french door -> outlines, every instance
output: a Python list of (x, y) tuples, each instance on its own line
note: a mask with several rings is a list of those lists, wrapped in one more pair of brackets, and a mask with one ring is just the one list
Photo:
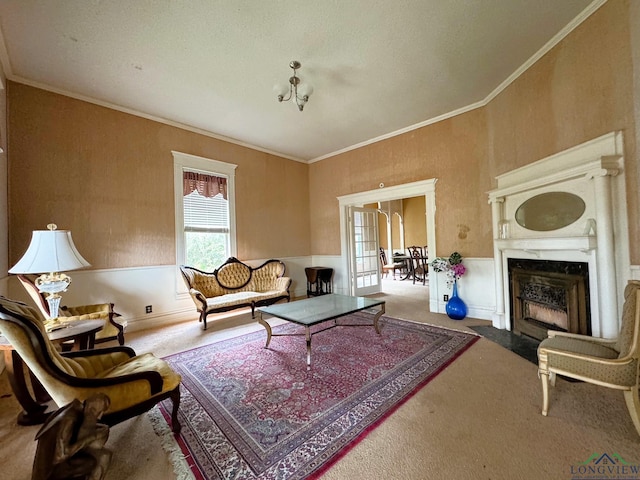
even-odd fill
[(353, 293), (356, 297), (381, 292), (380, 283), (381, 279), (380, 270), (378, 232), (378, 215), (377, 210), (351, 206), (349, 210), (350, 242), (350, 250), (352, 285)]

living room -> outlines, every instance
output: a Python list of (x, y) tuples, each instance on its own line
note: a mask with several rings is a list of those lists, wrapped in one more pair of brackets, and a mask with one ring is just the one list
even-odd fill
[[(434, 231), (435, 247), (429, 254), (444, 256), (458, 250), (463, 256), (469, 272), (461, 287), (476, 322), (492, 322), (497, 306), (494, 261), (495, 227), (488, 193), (497, 188), (497, 177), (613, 132), (622, 132), (626, 189), (629, 259), (623, 277), (640, 280), (640, 153), (640, 5), (635, 1), (609, 0), (598, 4), (559, 41), (472, 108), (411, 130), (310, 162), (225, 140), (220, 132), (206, 132), (115, 106), (98, 98), (86, 98), (17, 76), (3, 60), (0, 189), (0, 272), (0, 294), (25, 301), (29, 299), (16, 279), (6, 273), (25, 251), (33, 230), (42, 229), (51, 222), (71, 231), (77, 248), (92, 266), (72, 273), (73, 281), (62, 301), (71, 305), (113, 300), (127, 321), (129, 336), (154, 351), (141, 335), (147, 329), (165, 326), (198, 344), (201, 333), (195, 310), (179, 274), (177, 258), (173, 151), (235, 165), (236, 257), (255, 264), (274, 257), (285, 262), (294, 298), (306, 295), (304, 267), (322, 264), (335, 268), (334, 287), (339, 294), (350, 292), (339, 198), (435, 179)], [(479, 443), (492, 443), (492, 472), (500, 472), (499, 462), (506, 464), (502, 478), (542, 478), (527, 470), (547, 455), (554, 457), (552, 472), (557, 473), (597, 451), (629, 451), (634, 439), (622, 398), (586, 385), (576, 386), (582, 397), (575, 406), (565, 405), (569, 418), (543, 418), (539, 412), (541, 395), (535, 366), (480, 341), (460, 359), (479, 349), (469, 361), (430, 382), (437, 400), (420, 393), (421, 407), (399, 419), (395, 430), (383, 439), (376, 429), (367, 439), (382, 458), (388, 448), (394, 469), (404, 462), (393, 443), (400, 442), (402, 428), (434, 409), (443, 416), (442, 403), (452, 404), (446, 413), (454, 415), (452, 424), (485, 411), (485, 423), (469, 428), (474, 432), (496, 429)], [(515, 458), (523, 452), (500, 442), (500, 419), (517, 424), (519, 432), (504, 433), (510, 439), (535, 434), (541, 450), (527, 459)], [(414, 317), (435, 322), (442, 309), (442, 280), (429, 311)], [(586, 437), (582, 450), (572, 445), (561, 451), (545, 446), (545, 435), (558, 436), (567, 444)], [(625, 424), (606, 434), (595, 420), (585, 420), (591, 413)], [(475, 476), (482, 477), (482, 450), (477, 459), (468, 450), (460, 466), (473, 465)], [(293, 111), (303, 124), (319, 91), (315, 91), (303, 113)], [(482, 391), (470, 407), (461, 399), (477, 389)], [(523, 416), (513, 404), (518, 396), (526, 396)], [(501, 364), (487, 364), (483, 357), (500, 358)], [(362, 479), (355, 462), (349, 475)], [(276, 108), (296, 108), (273, 99)], [(409, 468), (406, 478), (423, 478)], [(596, 398), (602, 411), (585, 401)], [(433, 446), (434, 440), (424, 439), (425, 450)], [(386, 473), (383, 459), (374, 464)], [(477, 377), (465, 377), (464, 367)], [(375, 461), (371, 450), (363, 457)], [(391, 299), (386, 312), (394, 311)]]

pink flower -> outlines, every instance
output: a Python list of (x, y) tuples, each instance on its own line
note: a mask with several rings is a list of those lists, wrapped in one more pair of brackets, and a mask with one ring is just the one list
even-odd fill
[(448, 257), (436, 257), (430, 264), (431, 268), (436, 272), (441, 273), (445, 273), (446, 277), (447, 286), (450, 287), (462, 276), (466, 273), (466, 268), (462, 263), (462, 257), (458, 252), (454, 252)]
[(466, 271), (466, 267), (461, 263), (459, 263), (451, 266), (452, 269), (456, 278), (458, 278), (462, 276)]

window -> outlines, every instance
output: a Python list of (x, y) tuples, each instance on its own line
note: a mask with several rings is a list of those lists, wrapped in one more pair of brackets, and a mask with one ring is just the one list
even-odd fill
[(226, 260), (230, 255), (229, 242), (230, 229), (229, 225), (228, 202), (226, 188), (227, 182), (226, 178), (188, 170), (183, 170), (183, 207), (185, 250), (185, 264), (206, 271), (212, 271)]
[(174, 184), (175, 188), (177, 265), (185, 264), (206, 271), (212, 271), (223, 263), (228, 257), (236, 255), (234, 192), (234, 179), (235, 165), (177, 152), (172, 152), (174, 156)]

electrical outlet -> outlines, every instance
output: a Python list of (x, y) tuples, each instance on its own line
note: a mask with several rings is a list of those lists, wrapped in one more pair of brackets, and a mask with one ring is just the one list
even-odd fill
[(443, 296), (443, 301), (447, 302), (449, 300), (449, 296), (450, 295), (446, 294), (444, 295)]
[(145, 310), (147, 314), (152, 313), (152, 305), (147, 305), (145, 308)]

